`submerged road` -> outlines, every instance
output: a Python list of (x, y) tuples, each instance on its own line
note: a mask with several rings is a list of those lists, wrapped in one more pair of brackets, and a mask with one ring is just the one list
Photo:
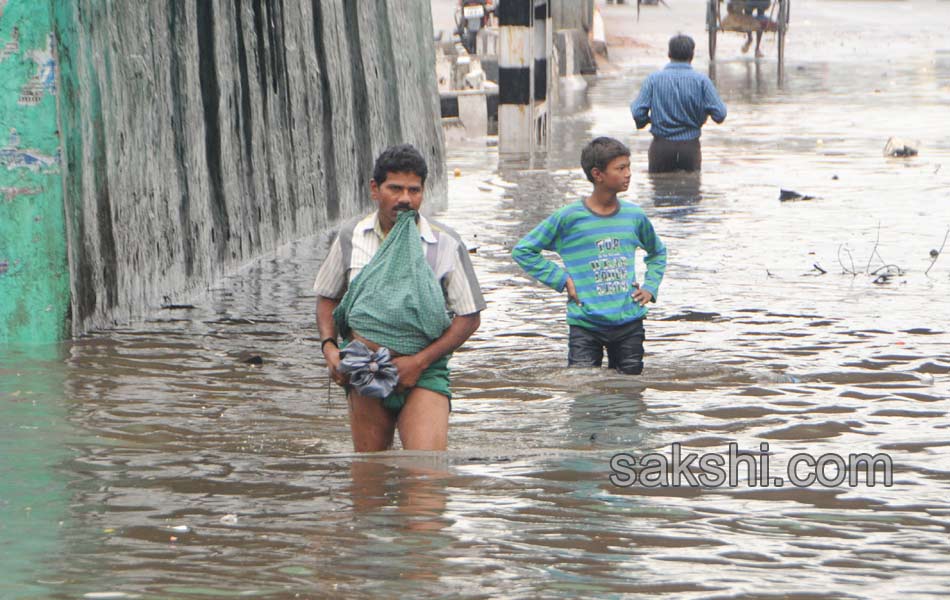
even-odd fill
[[(703, 2), (685, 0), (643, 10), (638, 25), (633, 6), (605, 6), (613, 62), (581, 97), (563, 97), (548, 152), (520, 162), (499, 159), (493, 140), (472, 140), (448, 147), (449, 206), (439, 217), (480, 247), (472, 258), (489, 303), (479, 331), (453, 359), (454, 408), (448, 453), (357, 456), (351, 452), (345, 398), (328, 383), (313, 322), (312, 282), (326, 248), (321, 239), (304, 240), (253, 264), (194, 301), (197, 309), (154, 313), (131, 325), (27, 353), (5, 351), (0, 364), (0, 537), (0, 597), (91, 598), (324, 597), (652, 597), (939, 598), (950, 592), (950, 449), (946, 419), (950, 408), (950, 256), (931, 257), (950, 225), (950, 141), (943, 126), (950, 101), (950, 4), (942, 1), (868, 2), (802, 0), (795, 3), (785, 82), (775, 78), (774, 40), (766, 37), (762, 62), (740, 54), (741, 36), (721, 40), (715, 80), (731, 112), (724, 126), (706, 126), (702, 175), (646, 176), (648, 134), (634, 130), (627, 106), (645, 75), (664, 64), (665, 40), (676, 31), (691, 33), (703, 48)], [(635, 176), (627, 197), (644, 207), (670, 251), (668, 272), (647, 324), (647, 365), (641, 378), (567, 369), (563, 297), (530, 281), (508, 256), (515, 241), (546, 214), (590, 191), (578, 164), (581, 145), (600, 133), (617, 137), (632, 147)], [(781, 476), (793, 455), (887, 454), (893, 460), (893, 485), (750, 487), (745, 469), (737, 486), (617, 487), (608, 480), (613, 454), (668, 453), (675, 442), (686, 452), (725, 454), (731, 442), (750, 452), (769, 444), (770, 475)], [(910, 159), (886, 159), (881, 151), (890, 135), (916, 140), (921, 154)], [(779, 202), (781, 187), (814, 196), (810, 202)]]

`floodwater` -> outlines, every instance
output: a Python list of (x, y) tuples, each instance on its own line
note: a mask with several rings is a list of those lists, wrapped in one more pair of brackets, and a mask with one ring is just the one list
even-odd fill
[[(703, 174), (646, 177), (647, 134), (633, 132), (627, 105), (645, 74), (662, 64), (662, 43), (672, 29), (702, 37), (702, 2), (645, 8), (638, 26), (633, 7), (606, 7), (611, 26), (628, 28), (644, 45), (611, 55), (618, 65), (557, 117), (550, 152), (525, 160), (500, 160), (491, 142), (454, 143), (449, 147), (450, 200), (440, 217), (480, 247), (472, 257), (489, 303), (480, 331), (453, 358), (454, 410), (447, 453), (355, 455), (351, 452), (344, 398), (329, 385), (320, 358), (310, 288), (324, 245), (304, 240), (253, 264), (184, 310), (160, 311), (132, 324), (54, 347), (4, 351), (0, 376), (0, 598), (456, 597), (843, 598), (934, 598), (950, 594), (950, 255), (931, 261), (950, 224), (950, 40), (950, 2), (795, 2), (785, 81), (779, 87), (773, 59), (753, 62), (739, 53), (740, 37), (721, 40), (715, 79), (731, 113), (725, 125), (705, 127)], [(596, 134), (615, 135), (632, 146), (635, 178), (627, 197), (643, 205), (670, 250), (668, 273), (647, 323), (647, 365), (641, 378), (567, 369), (563, 299), (528, 280), (509, 258), (511, 245), (544, 215), (589, 190), (577, 164), (580, 146)], [(686, 452), (726, 454), (730, 441), (754, 455), (768, 442), (771, 476), (781, 476), (794, 454), (886, 453), (894, 461), (891, 485), (752, 487), (744, 467), (737, 486), (619, 487), (609, 481), (613, 454), (670, 453), (675, 442)], [(886, 159), (881, 152), (890, 135), (919, 142), (918, 157)], [(781, 187), (816, 197), (808, 201), (779, 203)]]

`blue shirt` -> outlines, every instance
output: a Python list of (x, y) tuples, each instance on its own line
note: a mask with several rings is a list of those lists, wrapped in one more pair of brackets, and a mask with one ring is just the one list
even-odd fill
[(727, 109), (709, 78), (693, 69), (688, 62), (670, 62), (663, 70), (650, 74), (644, 82), (639, 95), (630, 107), (638, 130), (650, 123), (653, 136), (675, 141), (692, 140), (700, 137), (702, 126), (709, 115), (719, 124), (726, 118)]

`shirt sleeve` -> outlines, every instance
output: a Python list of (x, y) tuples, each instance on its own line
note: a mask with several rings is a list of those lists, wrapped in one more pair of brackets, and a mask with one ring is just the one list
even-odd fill
[(727, 110), (726, 106), (720, 97), (713, 83), (708, 78), (704, 80), (704, 108), (707, 114), (709, 114), (716, 123), (722, 123), (725, 119), (727, 115)]
[(557, 212), (544, 220), (518, 242), (512, 252), (513, 259), (530, 275), (542, 283), (560, 292), (564, 290), (568, 277), (567, 271), (556, 263), (543, 257), (540, 252), (544, 250), (554, 251), (557, 237), (558, 223)]
[(667, 261), (667, 252), (666, 248), (655, 231), (650, 220), (645, 217), (638, 222), (637, 233), (643, 248), (647, 253), (644, 259), (647, 271), (641, 288), (650, 292), (655, 302), (658, 294), (658, 289), (665, 273)]
[(464, 243), (457, 243), (457, 247), (453, 255), (452, 267), (442, 279), (446, 297), (446, 304), (449, 311), (456, 315), (464, 316), (480, 312), (486, 308), (486, 303), (484, 299), (467, 250)]
[(650, 123), (649, 113), (651, 108), (652, 98), (652, 78), (647, 77), (642, 86), (639, 95), (630, 105), (631, 112), (636, 125), (637, 129), (641, 129)]
[(320, 296), (333, 299), (340, 299), (344, 294), (347, 286), (346, 275), (346, 269), (343, 263), (343, 258), (338, 235), (332, 242), (328, 253), (321, 266), (312, 289)]

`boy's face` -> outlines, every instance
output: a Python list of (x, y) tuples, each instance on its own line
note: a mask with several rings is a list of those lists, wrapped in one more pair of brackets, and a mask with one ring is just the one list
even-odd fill
[(615, 158), (608, 163), (605, 170), (593, 169), (592, 174), (595, 180), (595, 184), (600, 185), (608, 191), (615, 193), (623, 192), (628, 189), (631, 177), (630, 167), (631, 163), (629, 156), (621, 156)]
[(380, 224), (383, 230), (388, 232), (396, 222), (399, 212), (410, 209), (418, 211), (421, 206), (423, 199), (424, 186), (419, 175), (409, 172), (389, 172), (383, 184), (379, 184), (373, 179), (370, 183), (371, 196), (377, 204)]

